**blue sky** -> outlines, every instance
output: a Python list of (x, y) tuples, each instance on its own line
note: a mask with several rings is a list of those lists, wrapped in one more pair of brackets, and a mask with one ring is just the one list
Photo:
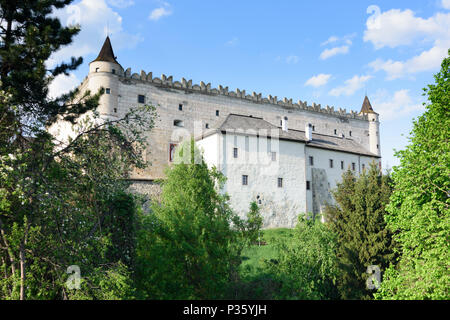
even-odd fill
[(139, 73), (141, 69), (155, 75), (173, 75), (175, 79), (193, 79), (193, 83), (210, 82), (215, 87), (222, 85), (259, 93), (305, 101), (352, 110), (359, 111), (366, 92), (375, 110), (381, 117), (381, 143), (384, 168), (399, 165), (392, 149), (402, 149), (407, 143), (407, 137), (412, 127), (412, 119), (424, 112), (422, 88), (434, 81), (433, 75), (440, 69), (440, 63), (450, 47), (450, 0), (368, 1), (363, 0), (269, 1), (259, 0), (233, 1), (85, 0), (81, 0), (56, 13), (64, 24), (80, 23), (82, 29), (73, 44), (54, 54), (48, 62), (50, 66), (76, 55), (84, 57), (84, 64), (70, 76), (57, 78), (51, 86), (51, 93), (55, 95), (77, 86), (88, 73), (88, 63), (96, 57), (108, 31), (118, 60), (123, 67)]

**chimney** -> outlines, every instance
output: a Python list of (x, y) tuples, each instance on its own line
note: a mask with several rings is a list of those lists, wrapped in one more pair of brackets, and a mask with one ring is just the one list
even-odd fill
[(288, 131), (288, 118), (285, 116), (282, 120), (281, 122), (282, 126), (282, 130), (286, 132)]
[(312, 139), (312, 125), (309, 123), (308, 122), (305, 126), (305, 136), (307, 141), (311, 141)]

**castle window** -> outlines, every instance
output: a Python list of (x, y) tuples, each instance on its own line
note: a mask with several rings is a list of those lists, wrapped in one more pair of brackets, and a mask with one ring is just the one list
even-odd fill
[(310, 181), (306, 181), (306, 189), (309, 190), (311, 189), (311, 186)]
[(272, 161), (276, 161), (276, 152), (271, 152), (271, 157)]
[(184, 127), (184, 122), (181, 120), (174, 120), (173, 125), (179, 127)]
[(379, 149), (379, 145), (377, 143), (377, 149)]
[(283, 178), (278, 178), (278, 187), (281, 188), (283, 187)]
[(329, 159), (329, 163), (331, 169), (332, 168), (334, 167), (333, 159)]
[(95, 72), (98, 72), (99, 68), (98, 66), (95, 70)]
[(352, 166), (352, 170), (355, 171), (356, 169), (356, 165), (353, 161)]
[(183, 105), (181, 104), (180, 103), (178, 108), (180, 112), (181, 111), (183, 110)]
[(219, 110), (216, 110), (216, 116), (219, 116)]
[(112, 69), (112, 74), (115, 74), (116, 72), (116, 70), (114, 69)]
[(336, 136), (337, 133), (337, 129), (334, 129), (334, 133)]
[(352, 131), (349, 131), (349, 136), (352, 136)]
[(138, 95), (138, 103), (145, 103), (145, 96), (143, 95)]
[(106, 94), (110, 94), (111, 92), (110, 88), (106, 88), (105, 91)]
[(242, 185), (248, 185), (248, 175), (242, 175)]
[(117, 113), (117, 108), (114, 108), (114, 113)]
[(313, 125), (312, 127), (312, 131), (315, 131), (315, 126)]
[(169, 161), (172, 162), (174, 161), (175, 151), (175, 147), (176, 149), (177, 144), (170, 144), (169, 147)]
[(207, 130), (209, 128), (209, 124), (207, 122), (205, 126), (206, 128)]
[(309, 163), (312, 167), (314, 164), (314, 158), (311, 156), (309, 156)]
[(341, 161), (341, 169), (344, 170), (344, 161)]
[(238, 148), (233, 148), (233, 156), (234, 158), (238, 158)]

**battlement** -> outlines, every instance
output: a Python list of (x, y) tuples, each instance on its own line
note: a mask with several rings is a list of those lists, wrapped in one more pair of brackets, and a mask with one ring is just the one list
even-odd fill
[(211, 95), (221, 95), (261, 104), (270, 104), (280, 106), (287, 109), (296, 110), (304, 110), (314, 112), (322, 113), (334, 116), (368, 121), (367, 113), (361, 115), (352, 110), (348, 114), (346, 109), (339, 108), (337, 111), (333, 106), (327, 106), (323, 108), (320, 104), (312, 103), (312, 106), (305, 101), (298, 100), (295, 104), (292, 99), (284, 98), (279, 100), (277, 96), (268, 95), (267, 97), (262, 97), (261, 93), (252, 92), (252, 94), (246, 94), (245, 90), (236, 89), (235, 91), (230, 91), (228, 86), (219, 85), (218, 88), (211, 88), (211, 83), (206, 84), (202, 81), (198, 84), (193, 84), (192, 80), (187, 80), (183, 78), (179, 81), (174, 81), (172, 76), (161, 75), (161, 79), (157, 77), (153, 78), (152, 72), (146, 73), (145, 71), (141, 70), (140, 74), (136, 73), (131, 73), (131, 68), (128, 68), (120, 78), (138, 80), (150, 83), (158, 87), (171, 88), (192, 92)]

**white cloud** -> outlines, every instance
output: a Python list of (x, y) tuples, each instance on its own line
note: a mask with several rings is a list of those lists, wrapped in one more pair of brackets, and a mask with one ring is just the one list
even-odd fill
[(149, 19), (155, 21), (156, 21), (165, 16), (168, 16), (172, 14), (172, 10), (169, 3), (165, 2), (162, 2), (162, 6), (153, 10), (152, 11), (149, 16)]
[(110, 5), (119, 8), (124, 8), (129, 7), (134, 5), (134, 1), (132, 0), (107, 0)]
[(450, 0), (442, 0), (442, 7), (446, 9), (449, 9), (450, 11)]
[(407, 74), (412, 74), (420, 72), (427, 71), (439, 68), (442, 60), (447, 54), (447, 47), (436, 46), (424, 52), (405, 61), (394, 61), (390, 59), (386, 61), (381, 59), (378, 59), (369, 63), (369, 66), (373, 68), (374, 71), (384, 70), (387, 75), (387, 80), (392, 80), (403, 77)]
[(345, 54), (349, 52), (349, 46), (345, 45), (344, 46), (331, 48), (332, 49), (326, 49), (321, 53), (320, 58), (320, 59), (324, 60), (336, 55), (341, 54)]
[(133, 35), (124, 31), (122, 25), (122, 17), (116, 12), (108, 6), (105, 0), (99, 0), (95, 1), (87, 0), (83, 0), (76, 4), (68, 6), (66, 9), (57, 10), (54, 14), (60, 19), (63, 25), (70, 25), (79, 24), (81, 28), (80, 33), (74, 37), (74, 41), (68, 46), (61, 49), (52, 55), (46, 63), (48, 68), (53, 68), (56, 64), (68, 59), (72, 56), (85, 56), (89, 54), (97, 54), (99, 51), (108, 32), (110, 35), (114, 50), (125, 48), (133, 48), (136, 44), (142, 40), (141, 35)]
[(327, 45), (328, 44), (337, 42), (340, 39), (336, 36), (332, 36), (328, 38), (325, 42), (321, 43), (321, 46)]
[(66, 76), (63, 74), (58, 75), (50, 84), (49, 87), (49, 92), (48, 94), (49, 98), (55, 98), (74, 89), (75, 87), (79, 85), (80, 82), (76, 76), (72, 73), (68, 75), (70, 76)]
[(424, 110), (424, 106), (421, 104), (420, 99), (413, 99), (410, 95), (408, 89), (404, 89), (395, 92), (392, 96), (388, 94), (386, 90), (380, 90), (376, 92), (372, 100), (372, 104), (375, 111), (380, 114), (380, 119), (386, 121), (393, 120), (402, 117), (406, 116), (414, 112)]
[(286, 63), (289, 64), (297, 64), (299, 61), (299, 57), (295, 55), (291, 55), (286, 58)]
[(373, 77), (369, 75), (361, 76), (355, 75), (354, 77), (345, 81), (343, 86), (337, 87), (333, 89), (329, 92), (330, 95), (335, 96), (337, 97), (342, 95), (349, 96), (354, 94), (357, 90), (361, 89), (368, 80), (372, 78)]
[(331, 74), (320, 74), (315, 76), (314, 76), (307, 80), (305, 84), (305, 86), (311, 86), (316, 88), (321, 86), (326, 85), (331, 77)]
[(366, 24), (367, 28), (364, 33), (364, 41), (372, 43), (376, 50), (385, 47), (395, 48), (401, 46), (410, 46), (414, 45), (420, 48), (427, 45), (429, 49), (423, 49), (421, 53), (404, 61), (400, 61), (377, 59), (369, 64), (375, 71), (384, 70), (387, 74), (387, 79), (391, 80), (424, 71), (429, 71), (438, 68), (443, 58), (446, 57), (448, 49), (450, 46), (450, 14), (438, 13), (428, 19), (424, 19), (416, 16), (414, 12), (408, 9), (402, 11), (398, 9), (393, 9), (382, 13), (376, 5), (371, 8), (375, 13), (368, 19)]
[(237, 37), (233, 37), (233, 38), (225, 43), (226, 46), (232, 47), (236, 46), (239, 42), (239, 39)]

